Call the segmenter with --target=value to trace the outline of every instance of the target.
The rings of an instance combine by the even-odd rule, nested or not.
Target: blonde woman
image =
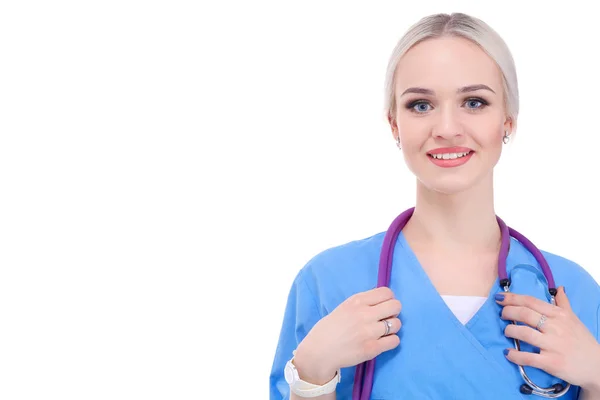
[[[399,215],[388,231],[331,248],[315,256],[300,270],[291,288],[270,379],[270,400],[312,398],[321,400],[344,399],[520,399],[529,398],[600,399],[600,348],[599,339],[600,287],[584,269],[573,262],[550,252],[538,251],[532,243],[496,216],[493,199],[493,172],[504,146],[515,132],[519,108],[517,77],[511,53],[499,35],[481,20],[459,13],[427,16],[410,28],[395,48],[389,62],[385,98],[392,135],[407,164],[416,177],[417,193],[415,205]]]

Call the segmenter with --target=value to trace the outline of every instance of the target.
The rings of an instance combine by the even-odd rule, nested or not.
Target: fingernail
[[[499,293],[495,295],[495,299],[496,301],[500,301],[500,302],[504,300],[505,296],[504,294]]]
[[[507,349],[504,350],[504,354],[506,357],[509,353],[509,350]]]

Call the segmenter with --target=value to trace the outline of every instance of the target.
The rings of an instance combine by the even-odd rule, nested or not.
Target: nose
[[[438,114],[432,130],[432,135],[437,139],[441,139],[452,140],[462,136],[464,131],[462,124],[458,115],[459,111],[453,107],[447,106],[449,107],[440,107]]]

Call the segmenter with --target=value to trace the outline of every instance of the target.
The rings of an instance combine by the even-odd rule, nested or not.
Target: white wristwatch
[[[339,369],[335,376],[330,381],[323,385],[317,385],[306,382],[300,379],[296,368],[293,363],[294,358],[293,358],[287,362],[284,371],[286,381],[289,385],[292,392],[301,397],[308,398],[316,397],[334,392],[338,383],[341,381],[341,372]],[[296,352],[294,351],[294,357]]]

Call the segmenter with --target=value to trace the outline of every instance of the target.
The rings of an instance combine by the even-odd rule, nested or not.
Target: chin
[[[437,174],[433,175],[427,174],[427,176],[422,175],[418,177],[419,184],[428,190],[434,192],[447,195],[452,195],[469,191],[473,188],[479,186],[485,178],[485,175],[473,174],[473,171],[464,171],[454,174]]]
[[[471,188],[475,186],[477,182],[472,179],[457,179],[457,176],[452,179],[434,180],[430,180],[426,181],[420,180],[421,184],[426,188],[431,191],[446,195],[452,195],[468,191]]]
[[[460,167],[454,168],[441,168],[426,164],[416,163],[408,166],[417,178],[418,184],[427,190],[433,192],[446,195],[453,195],[469,191],[475,187],[480,186],[490,175],[486,172],[493,170],[493,164],[489,165],[487,163],[475,162],[477,159],[471,159],[468,163]]]

